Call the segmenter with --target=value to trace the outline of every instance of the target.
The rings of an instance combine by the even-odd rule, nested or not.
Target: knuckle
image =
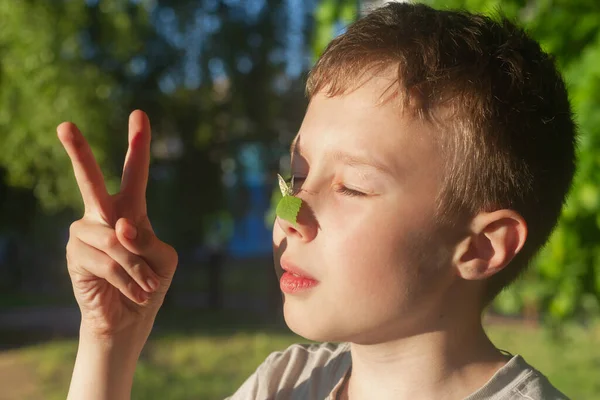
[[[171,246],[169,246],[172,256],[172,261],[174,265],[178,265],[178,259],[179,257],[177,251]]]
[[[168,255],[168,259],[171,260],[172,263],[177,264],[178,260],[178,254],[174,247],[165,242],[161,242],[162,245],[164,249],[165,254]]]
[[[135,238],[136,245],[140,250],[145,251],[152,246],[151,245],[151,244],[154,238],[146,232],[145,232],[141,229],[139,230],[138,231],[138,235],[136,239]]]
[[[150,270],[145,264],[135,264],[132,268],[132,272],[131,277],[135,276],[136,279],[140,279],[144,280],[148,277],[154,275]]]
[[[72,239],[69,239],[69,240],[66,245],[66,251],[67,259],[69,258],[69,254],[73,252],[73,248],[74,244]]]
[[[134,280],[130,279],[129,278],[126,284],[126,290],[130,292],[135,298],[137,294],[141,290],[139,286]]]
[[[69,267],[73,264],[72,257],[69,250],[68,249],[68,244],[67,246],[66,259],[67,267]]]
[[[112,275],[119,274],[121,269],[122,269],[121,265],[114,260],[111,259],[111,260],[107,262],[106,269],[108,273]]]
[[[67,260],[71,260],[72,261],[74,254],[76,254],[78,250],[79,245],[79,241],[75,239],[71,238],[70,238],[67,243],[65,248],[66,250],[66,254]]]
[[[68,268],[69,267],[73,266],[74,262],[73,250],[73,246],[72,242],[68,242],[66,248],[66,252],[65,257]]]
[[[140,272],[144,269],[145,265],[145,262],[140,258],[132,254],[131,253],[128,257],[127,261],[128,267],[132,272]]]
[[[72,222],[69,227],[69,232],[70,236],[76,236],[76,235],[81,224],[81,220],[77,220],[73,222]]]
[[[113,230],[111,232],[103,236],[103,244],[104,248],[111,249],[117,247],[120,243],[116,234]]]
[[[159,246],[164,253],[169,255],[169,258],[174,258],[172,257],[176,256],[176,252],[174,248],[169,244],[157,238],[156,241]]]

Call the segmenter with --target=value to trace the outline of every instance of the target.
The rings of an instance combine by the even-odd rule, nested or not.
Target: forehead
[[[427,160],[434,149],[433,144],[432,127],[425,122],[403,113],[398,99],[392,98],[388,100],[390,85],[395,85],[392,78],[374,77],[357,89],[347,94],[329,97],[322,92],[317,93],[312,97],[303,122],[295,142],[303,151],[309,153],[330,150],[357,153],[380,160],[394,169],[399,169],[423,159]]]

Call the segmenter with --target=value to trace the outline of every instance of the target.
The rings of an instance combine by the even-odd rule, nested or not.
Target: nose
[[[306,201],[303,201],[296,219],[296,224],[292,224],[292,223],[279,217],[276,218],[276,222],[288,238],[295,237],[306,242],[313,240],[317,233],[318,229],[318,225],[313,213]]]

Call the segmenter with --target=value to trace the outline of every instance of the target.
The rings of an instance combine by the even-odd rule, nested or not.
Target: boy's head
[[[302,335],[329,340],[373,341],[372,331],[382,338],[386,330],[408,329],[438,312],[457,293],[473,293],[478,310],[514,279],[546,241],[557,220],[574,172],[575,129],[565,87],[550,57],[541,51],[539,45],[507,20],[495,22],[486,17],[460,12],[435,10],[423,5],[392,3],[351,24],[347,32],[332,41],[311,72],[307,86],[310,103],[304,122],[293,146],[292,169],[304,204],[295,227],[279,219],[275,224],[274,243],[284,264],[295,264],[321,283],[312,289],[286,297],[286,321]],[[352,307],[353,319],[341,318]],[[318,323],[323,322],[335,322],[336,329]],[[308,318],[314,329],[305,325]]]

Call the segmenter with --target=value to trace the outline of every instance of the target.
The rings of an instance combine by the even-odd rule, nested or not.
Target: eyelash
[[[366,196],[366,194],[352,189],[350,189],[344,186],[340,186],[340,187],[335,189],[336,192],[347,196],[354,197],[361,197]],[[294,176],[294,183],[298,183],[299,181],[303,181],[306,179],[297,177]],[[286,181],[290,186],[291,182],[291,178],[290,178]],[[294,191],[294,194],[297,194],[299,192]]]
[[[341,188],[336,189],[336,192],[344,194],[344,195],[358,197],[366,196],[366,194],[355,190],[350,189],[344,186],[339,187]]]

